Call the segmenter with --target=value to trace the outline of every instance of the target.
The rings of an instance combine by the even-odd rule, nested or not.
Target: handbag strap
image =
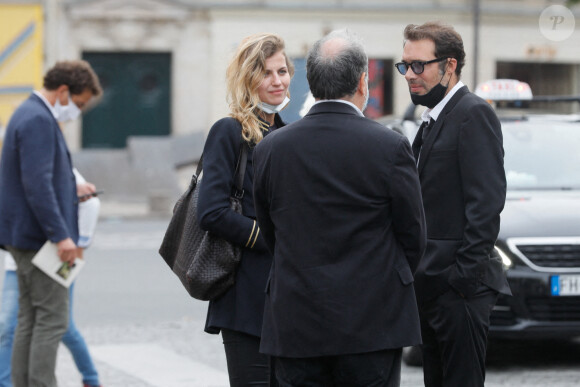
[[[232,195],[238,199],[242,199],[244,195],[243,184],[247,162],[248,144],[243,139],[240,145],[240,149],[237,166],[236,167],[236,171],[234,183],[235,185],[235,189]]]
[[[234,187],[233,196],[239,199],[242,199],[244,194],[243,183],[247,162],[248,146],[246,142],[242,139],[235,172]],[[196,176],[198,179],[203,167],[203,152],[198,163],[196,170]]]

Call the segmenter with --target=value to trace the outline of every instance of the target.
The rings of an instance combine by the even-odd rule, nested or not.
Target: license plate
[[[554,296],[573,296],[580,295],[580,275],[559,275],[551,277],[551,294]]]

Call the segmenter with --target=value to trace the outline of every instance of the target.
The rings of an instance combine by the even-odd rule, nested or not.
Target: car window
[[[569,123],[549,121],[519,121],[502,123],[502,128],[504,139],[505,156],[504,160],[508,189],[580,189],[580,123]]]

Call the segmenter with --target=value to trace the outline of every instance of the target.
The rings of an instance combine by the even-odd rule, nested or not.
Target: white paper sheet
[[[67,288],[71,285],[85,263],[82,259],[76,258],[75,262],[72,267],[68,267],[68,264],[61,261],[57,253],[57,245],[48,241],[47,241],[34,257],[31,262],[49,276],[60,284]]]

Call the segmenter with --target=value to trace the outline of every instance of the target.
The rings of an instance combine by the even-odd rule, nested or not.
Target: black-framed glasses
[[[445,57],[438,58],[428,61],[413,61],[409,63],[405,62],[399,62],[395,64],[396,68],[401,75],[405,75],[409,67],[410,67],[416,75],[422,74],[424,70],[424,66],[431,63],[440,62],[449,58],[448,56],[443,56]]]

